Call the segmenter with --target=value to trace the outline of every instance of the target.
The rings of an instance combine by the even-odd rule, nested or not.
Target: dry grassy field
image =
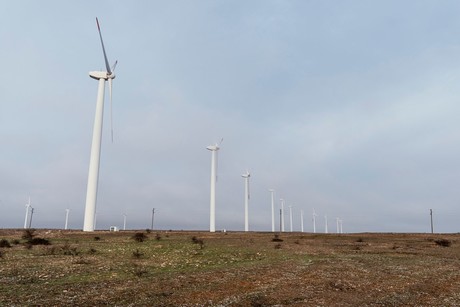
[[[174,231],[160,232],[133,231],[84,233],[79,231],[42,230],[26,233],[22,230],[0,230],[0,306],[460,306],[460,235],[402,234],[327,234],[283,233],[277,237],[270,233],[247,233],[235,232],[219,233]]]

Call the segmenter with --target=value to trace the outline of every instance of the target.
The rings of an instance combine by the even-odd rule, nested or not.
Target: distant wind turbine
[[[313,209],[313,232],[316,233],[316,218],[317,214],[315,213],[315,209]]]
[[[248,170],[245,171],[247,172],[241,175],[244,179],[245,183],[245,197],[244,195],[245,203],[245,232],[248,232],[249,230],[249,209],[248,211],[249,205],[250,194],[249,191],[249,182],[250,174]]]
[[[217,166],[218,160],[217,153],[220,148],[219,145],[223,142],[223,138],[218,146],[217,142],[216,144],[206,147],[206,149],[210,150],[212,154],[211,165],[211,169],[210,192],[210,232],[215,232],[215,216],[216,194],[217,171]]]
[[[323,216],[325,217],[325,233],[328,233],[328,224],[327,215]]]
[[[29,227],[27,228],[31,228],[32,222],[33,217],[34,209],[35,208],[31,207],[31,213],[29,223]]]
[[[84,223],[83,231],[94,231],[95,227],[96,211],[96,205],[98,185],[99,170],[102,134],[104,100],[105,82],[108,81],[109,87],[109,92],[111,107],[112,105],[112,81],[115,77],[114,71],[117,63],[116,60],[112,68],[109,66],[109,62],[106,53],[98,20],[96,17],[97,25],[103,52],[106,69],[106,71],[92,71],[89,73],[90,77],[99,81],[97,99],[92,141],[89,169],[86,200]],[[112,142],[113,140],[113,128],[112,130]]]
[[[281,205],[281,231],[284,232],[285,230],[284,223],[285,225],[284,220],[284,199],[280,199]]]
[[[337,216],[336,221],[337,233],[340,233],[340,229],[339,222],[340,224],[340,220]]]
[[[301,232],[304,232],[304,214],[302,209],[300,210],[301,216]]]
[[[70,209],[66,209],[65,225],[64,229],[67,230],[68,228],[68,221],[69,213]]]
[[[293,222],[292,211],[292,207],[290,204],[289,206],[290,222],[290,232],[293,232]]]
[[[24,229],[28,228],[27,221],[28,223],[28,214],[30,210],[31,206],[31,202],[30,197],[29,195],[28,203],[24,206],[26,206],[26,211],[25,216]]]
[[[123,230],[126,230],[126,221],[127,215],[125,214],[123,214],[124,219],[123,222]]]
[[[269,191],[271,194],[271,203],[272,219],[272,232],[275,232],[275,219],[274,202],[274,191],[276,190],[272,189],[269,189]]]

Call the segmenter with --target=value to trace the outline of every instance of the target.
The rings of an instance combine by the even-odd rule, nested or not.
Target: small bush
[[[355,241],[360,243],[363,242],[365,241],[361,238],[359,238]]]
[[[151,229],[147,228],[146,231],[146,233],[150,234],[151,233]]]
[[[92,248],[91,247],[88,251],[88,253],[92,255],[96,253],[98,251],[96,249]]]
[[[51,244],[49,240],[44,238],[42,238],[36,237],[31,239],[26,242],[32,245],[49,245]]]
[[[277,234],[275,234],[273,240],[272,238],[272,242],[283,242],[283,239],[279,238],[279,235]]]
[[[0,242],[0,248],[11,248],[11,245],[8,240],[4,239],[1,239]]]
[[[132,271],[133,274],[138,277],[142,277],[148,274],[148,273],[147,269],[142,266],[135,264]]]
[[[274,248],[277,249],[281,249],[282,245],[279,243],[275,245]]]
[[[451,241],[446,239],[438,239],[434,241],[437,245],[444,247],[450,247],[451,245]]]
[[[98,236],[95,236],[94,239],[94,241],[99,241],[102,239]]]
[[[155,239],[158,241],[160,241],[162,237],[161,236],[158,232],[155,236]]]
[[[35,229],[25,229],[23,233],[22,238],[23,239],[29,242],[31,240],[35,237]]]
[[[80,254],[76,247],[71,247],[67,241],[61,248],[63,255],[67,255],[76,256]]]
[[[200,239],[195,236],[192,237],[192,241],[195,245],[196,244],[200,245],[200,249],[203,249],[204,247],[204,243],[203,239]]]
[[[136,249],[136,251],[133,251],[132,254],[133,258],[138,259],[140,259],[144,254],[140,252],[139,253],[139,249]]]
[[[131,237],[137,242],[143,242],[148,238],[145,234],[141,232],[138,232],[136,233]]]
[[[20,244],[20,241],[18,239],[14,239],[10,242],[14,245],[16,245]]]

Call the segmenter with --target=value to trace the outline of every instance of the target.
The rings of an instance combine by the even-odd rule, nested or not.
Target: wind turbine
[[[248,170],[246,170],[246,173],[241,175],[244,178],[245,182],[245,232],[248,232],[249,230],[249,220],[248,215],[249,215],[248,211],[250,195],[249,192],[249,180],[250,174]]]
[[[290,232],[293,232],[293,225],[292,210],[292,205],[289,205],[290,221]]]
[[[316,233],[316,219],[317,213],[316,215],[315,210],[313,207],[313,232]]]
[[[117,63],[116,60],[112,68],[109,66],[109,62],[106,53],[99,24],[97,17],[96,20],[106,67],[106,71],[92,71],[89,73],[90,77],[99,81],[97,99],[92,141],[89,169],[86,200],[84,223],[83,231],[94,231],[95,227],[96,205],[100,158],[102,135],[104,100],[105,82],[108,81],[109,87],[109,92],[111,107],[112,105],[112,81],[115,77],[114,71]],[[113,128],[112,130],[112,140],[113,142]]]
[[[272,219],[272,232],[275,232],[275,220],[274,203],[274,192],[275,190],[273,189],[269,189],[269,191],[271,194],[271,203]]]
[[[125,214],[123,214],[124,219],[123,224],[123,230],[126,230],[126,219],[127,215]]]
[[[66,209],[65,225],[64,229],[67,230],[68,228],[68,218],[70,209]]]
[[[283,232],[285,231],[284,222],[284,199],[280,199],[281,205],[281,231]]]
[[[340,233],[340,229],[339,222],[340,224],[340,220],[337,216],[336,221],[337,233]]]
[[[327,215],[323,216],[325,217],[325,233],[328,233],[328,224]]]
[[[210,232],[215,232],[215,213],[216,193],[217,171],[217,164],[218,162],[217,153],[220,148],[219,146],[222,143],[223,139],[222,139],[219,145],[216,142],[214,145],[207,146],[206,149],[211,151],[212,155],[211,164],[211,169],[210,192]]]
[[[300,210],[301,216],[301,232],[304,232],[304,214],[302,209]]]
[[[30,210],[31,206],[30,195],[28,201],[29,202],[25,205],[26,207],[26,212],[25,216],[24,229],[28,228],[27,226],[28,218],[28,214]]]

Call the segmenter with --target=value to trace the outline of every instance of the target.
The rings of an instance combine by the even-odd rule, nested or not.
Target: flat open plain
[[[378,233],[338,234],[281,233],[276,241],[273,233],[237,232],[218,233],[175,231],[132,231],[84,233],[80,231],[37,230],[27,237],[23,230],[5,230],[0,230],[1,245],[0,252],[0,306],[460,306],[460,234],[382,234]],[[33,242],[31,237],[49,240],[49,245],[37,244],[40,240]],[[142,243],[133,239],[137,232],[137,237],[147,236]]]

